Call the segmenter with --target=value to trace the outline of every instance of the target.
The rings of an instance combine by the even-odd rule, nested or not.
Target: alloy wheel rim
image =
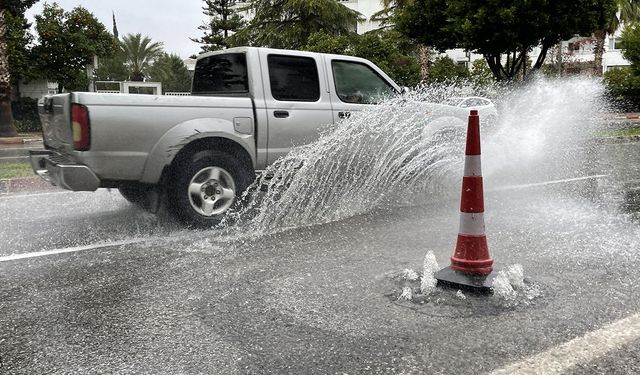
[[[231,175],[227,171],[219,167],[214,166],[204,168],[197,172],[190,181],[187,192],[191,206],[198,214],[208,217],[218,215],[224,212],[233,204],[236,194],[236,190],[234,181]]]

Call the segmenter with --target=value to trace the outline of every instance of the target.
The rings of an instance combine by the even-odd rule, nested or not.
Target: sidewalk
[[[21,134],[17,137],[5,138],[0,138],[0,165],[4,163],[29,163],[29,151],[43,149],[43,142],[41,134],[37,133],[26,133]],[[34,176],[0,179],[0,194],[7,194],[25,192],[31,192],[58,189],[34,174]]]

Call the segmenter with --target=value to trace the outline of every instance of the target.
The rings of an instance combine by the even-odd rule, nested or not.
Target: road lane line
[[[587,180],[608,177],[608,175],[596,175],[581,177],[565,179],[558,180],[554,180],[542,182],[517,185],[510,185],[494,188],[490,191],[514,190],[519,189],[524,189],[532,187],[544,186],[556,184],[566,183]]]
[[[493,371],[489,375],[526,374],[541,374],[562,373],[578,364],[587,364],[611,351],[618,349],[640,338],[640,314],[635,314],[604,326],[598,330],[590,332],[582,336],[503,368]]]
[[[20,198],[31,197],[47,195],[70,194],[76,192],[70,191],[57,191],[55,192],[31,193],[23,194],[22,194],[0,193],[0,200],[7,199],[15,199]]]
[[[20,254],[16,254],[0,257],[0,263],[3,262],[18,260],[32,258],[45,256],[83,251],[108,247],[135,244],[149,240],[149,238],[145,238],[143,239],[129,240],[110,242],[65,248]]]

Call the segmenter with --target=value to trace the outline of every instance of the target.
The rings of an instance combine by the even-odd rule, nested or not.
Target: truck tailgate
[[[46,148],[54,149],[60,152],[69,152],[73,151],[73,139],[71,123],[71,93],[48,95],[41,99],[38,103],[39,116],[42,124],[44,144]]]

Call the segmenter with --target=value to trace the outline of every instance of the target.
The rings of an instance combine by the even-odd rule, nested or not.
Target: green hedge
[[[41,132],[41,124],[39,119],[36,99],[26,97],[24,98],[20,98],[12,103],[12,109],[16,127],[18,132]]]
[[[625,112],[640,112],[640,75],[637,75],[635,71],[628,67],[606,71],[604,75],[604,81],[606,85],[609,102],[613,104],[616,111]]]

